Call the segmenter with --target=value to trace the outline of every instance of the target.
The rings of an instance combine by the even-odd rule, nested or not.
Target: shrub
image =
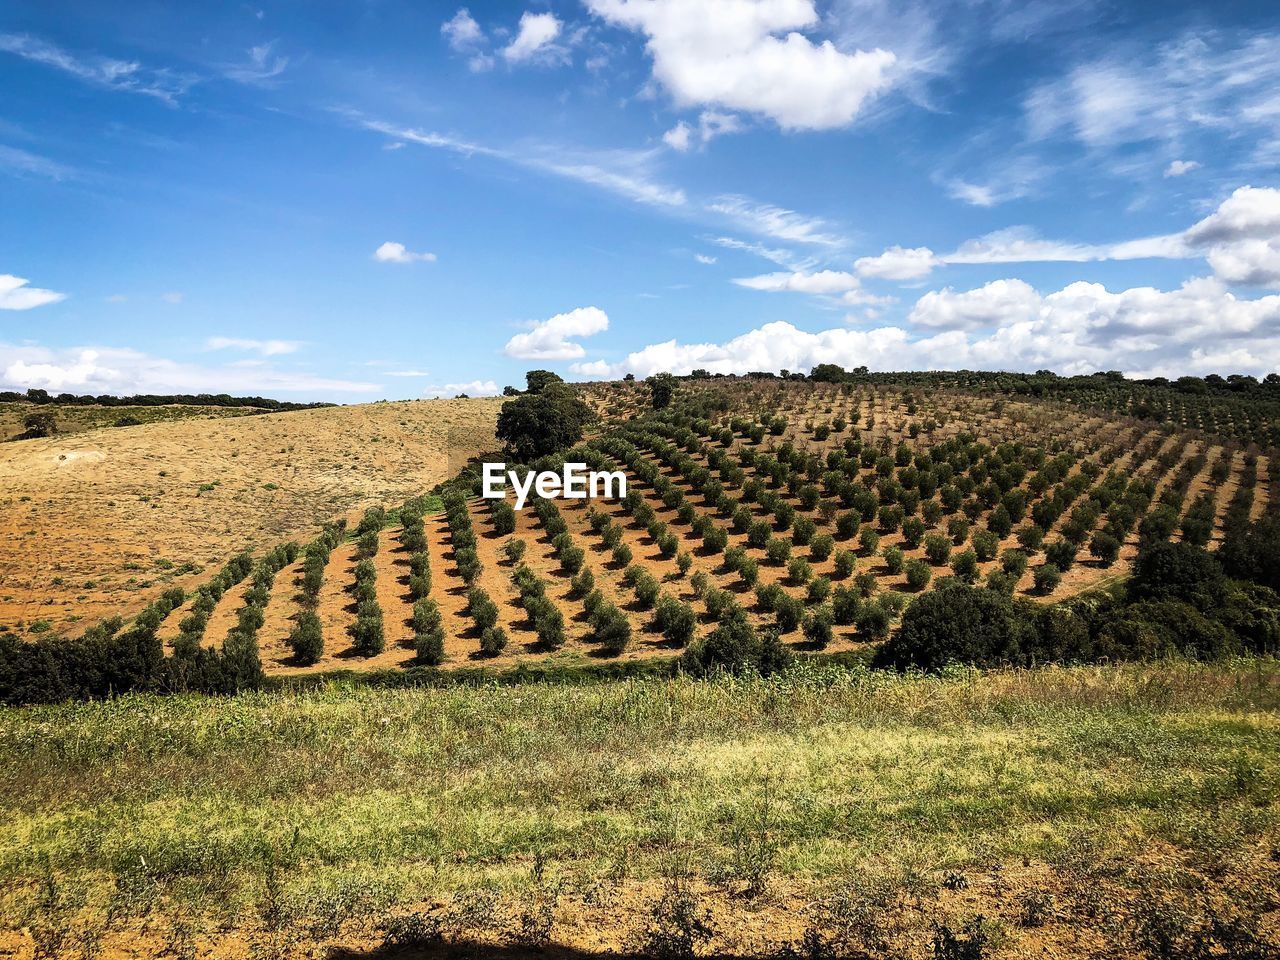
[[[772,563],[776,565],[786,564],[790,557],[791,551],[791,546],[789,542],[779,538],[771,538],[767,543],[765,549],[767,559]]]
[[[810,556],[813,561],[818,562],[822,562],[828,559],[834,550],[834,539],[828,534],[819,534],[810,541]]]
[[[1000,593],[954,583],[923,594],[911,603],[896,634],[877,651],[873,661],[877,666],[903,669],[911,666],[934,671],[952,662],[988,665],[1020,659],[1019,639],[1022,623],[1011,601]]]
[[[889,545],[884,548],[882,555],[887,571],[892,575],[896,575],[902,572],[904,561],[904,555],[902,549],[893,545]]]
[[[805,612],[804,605],[801,601],[787,593],[782,592],[774,599],[774,609],[779,633],[784,634],[793,632],[801,625]]]
[[[855,623],[859,634],[870,640],[879,640],[888,636],[892,620],[892,613],[887,607],[880,603],[873,601],[869,601],[860,604],[855,615]]]
[[[829,644],[832,638],[833,613],[827,605],[821,605],[809,613],[805,618],[803,626],[803,632],[807,643],[818,649],[825,649]]]
[[[835,570],[835,576],[839,579],[846,579],[853,574],[856,569],[857,561],[856,554],[850,550],[841,550],[836,553],[834,566]]]
[[[1004,572],[1016,580],[1020,579],[1027,569],[1028,561],[1026,554],[1017,549],[1006,549],[1001,557],[1001,567]]]
[[[516,524],[516,515],[512,506],[506,499],[496,499],[491,501],[491,512],[494,531],[501,536],[509,535],[514,532]]]
[[[385,646],[382,611],[376,600],[361,605],[351,631],[355,652],[361,656],[373,656],[382,652]]]
[[[1054,542],[1046,547],[1045,552],[1046,560],[1063,572],[1067,571],[1074,565],[1078,550],[1076,544],[1064,539]]]
[[[1111,566],[1118,558],[1121,547],[1119,540],[1107,531],[1101,530],[1094,534],[1090,543],[1090,553],[1105,567]]]
[[[482,630],[479,646],[482,655],[491,657],[496,656],[507,646],[508,640],[505,630],[499,626],[491,625]]]
[[[918,591],[924,589],[930,582],[932,575],[932,571],[929,565],[923,560],[913,558],[905,563],[905,571],[908,586],[913,590]]]
[[[690,646],[680,660],[681,669],[695,676],[707,676],[721,673],[736,674],[751,671],[766,675],[785,668],[792,660],[791,654],[780,642],[776,634],[767,631],[762,638],[746,620],[736,619],[722,624],[704,639]]]
[[[286,642],[293,654],[294,661],[300,665],[307,666],[316,664],[323,654],[324,646],[322,625],[318,617],[313,611],[305,610],[300,613]]]
[[[1061,572],[1057,566],[1051,563],[1046,563],[1034,570],[1033,577],[1034,588],[1037,592],[1044,595],[1051,593],[1056,589],[1061,580]]]
[[[594,641],[600,644],[605,653],[614,656],[620,655],[624,651],[630,640],[631,628],[629,620],[617,607],[607,603],[600,603],[592,617],[593,632],[592,637]]]
[[[423,665],[432,666],[437,666],[444,661],[444,636],[443,629],[438,625],[428,630],[415,634],[414,645],[417,662]]]
[[[788,565],[788,575],[791,582],[797,585],[803,584],[808,582],[812,575],[812,568],[808,561],[802,557],[796,557],[791,559]]]
[[[682,552],[677,555],[677,566],[681,577],[685,576],[691,567],[693,562],[692,556],[686,552]]]
[[[830,596],[832,588],[831,581],[826,576],[819,576],[810,581],[808,586],[807,597],[809,603],[821,603],[826,601]]]
[[[629,546],[620,542],[612,549],[612,563],[618,567],[626,568],[630,565],[633,559],[633,553]]]
[[[978,570],[977,554],[971,549],[962,552],[952,557],[951,564],[952,571],[955,576],[966,583],[971,583],[977,578]]]
[[[504,553],[507,560],[513,564],[519,563],[523,558],[526,552],[526,545],[525,541],[518,539],[512,539],[507,541],[504,547]]]
[[[670,596],[664,596],[657,604],[654,620],[654,625],[662,634],[667,643],[684,648],[693,638],[696,630],[697,617],[693,607]]]

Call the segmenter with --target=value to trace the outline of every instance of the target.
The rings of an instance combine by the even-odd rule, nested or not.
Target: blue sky
[[[991,368],[1161,375],[1273,372],[1280,363],[1280,15],[1271,3],[1170,4],[961,0],[953,3],[781,0],[587,0],[511,3],[42,3],[10,1],[0,17],[0,387],[90,393],[221,391],[343,401],[496,391],[536,365],[578,380],[702,367],[727,373],[834,362],[883,369]]]

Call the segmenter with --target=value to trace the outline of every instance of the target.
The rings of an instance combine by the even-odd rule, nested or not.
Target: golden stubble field
[[[170,584],[190,586],[203,579],[202,568],[218,564],[242,548],[260,549],[290,538],[307,538],[319,523],[378,502],[394,502],[424,492],[458,469],[465,458],[495,446],[494,431],[501,398],[389,402],[225,419],[197,419],[119,429],[107,428],[51,438],[17,441],[0,446],[0,629],[74,634],[105,616],[132,614]]]

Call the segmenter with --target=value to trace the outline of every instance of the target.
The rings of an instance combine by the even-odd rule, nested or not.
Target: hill
[[[0,630],[71,633],[107,616],[133,614],[170,584],[189,585],[208,578],[205,571],[243,549],[261,550],[282,539],[311,536],[318,524],[374,502],[408,497],[437,484],[478,451],[492,446],[498,400],[452,400],[390,403],[316,409],[224,419],[186,419],[11,442],[0,450]]]

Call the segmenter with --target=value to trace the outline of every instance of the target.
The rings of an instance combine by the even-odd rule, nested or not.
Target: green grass
[[[1220,858],[1274,834],[1280,814],[1280,664],[1261,660],[1215,665],[1181,663],[904,677],[811,662],[780,678],[711,682],[648,677],[591,683],[464,684],[406,689],[342,683],[219,699],[147,697],[0,712],[0,919],[16,927],[49,872],[86,904],[102,910],[125,895],[142,912],[178,903],[195,915],[226,918],[261,909],[266,869],[303,915],[355,890],[386,903],[409,903],[482,888],[527,892],[543,864],[567,883],[647,881],[669,875],[672,850],[679,849],[688,875],[705,884],[754,886],[764,875],[781,888],[827,891],[868,872],[958,871],[1028,859],[1060,865],[1104,851],[1114,858],[1167,847],[1194,858]]]

